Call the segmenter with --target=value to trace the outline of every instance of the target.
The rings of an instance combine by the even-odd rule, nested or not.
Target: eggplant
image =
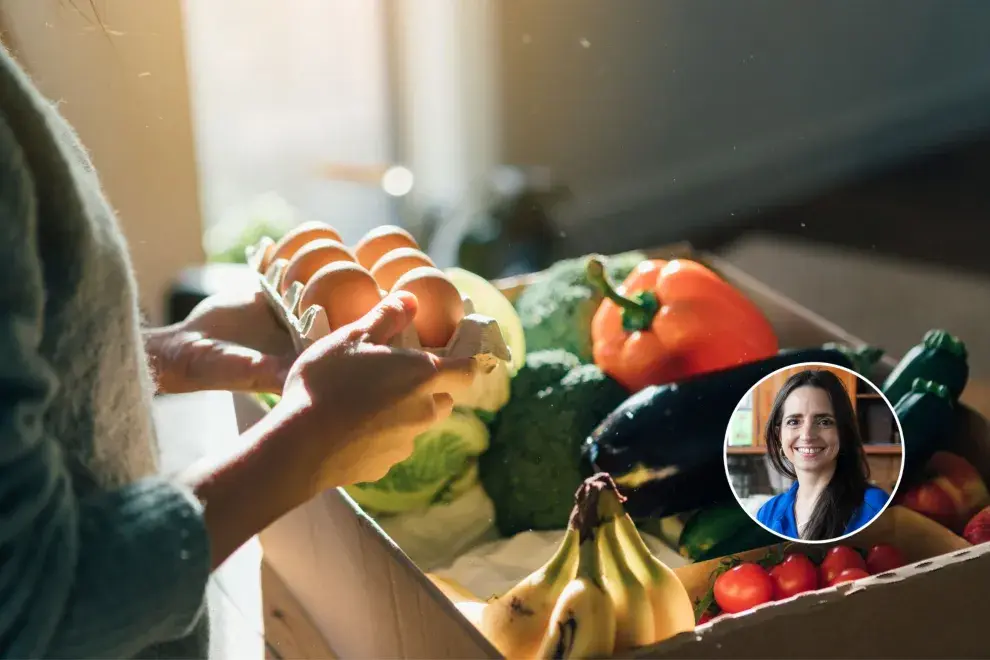
[[[876,355],[874,348],[850,349],[831,344],[823,347],[785,350],[772,357],[722,370],[705,373],[679,382],[648,387],[632,395],[601,421],[584,442],[581,449],[582,468],[589,474],[608,472],[626,499],[625,508],[632,518],[665,517],[733,500],[724,465],[725,436],[730,418],[744,395],[761,379],[782,368],[806,362],[827,363],[856,371],[863,363],[856,355]]]

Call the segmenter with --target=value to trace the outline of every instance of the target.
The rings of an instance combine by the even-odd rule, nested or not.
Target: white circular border
[[[758,525],[775,536],[789,542],[807,545],[820,545],[836,543],[863,531],[875,522],[891,504],[901,485],[904,470],[907,442],[899,419],[892,404],[883,392],[872,380],[849,368],[825,362],[803,362],[784,366],[765,376],[752,385],[744,396],[737,403],[727,424],[723,444],[723,465],[730,490],[739,507]],[[866,523],[857,529],[842,536],[824,540],[809,540],[789,537],[781,534],[764,525],[743,506],[733,486],[728,466],[728,458],[729,438],[732,427],[732,419],[744,397],[751,393],[762,383],[780,372],[798,367],[825,367],[837,369],[849,373],[871,385],[888,407],[894,419],[901,441],[901,452],[900,469],[896,483],[886,502],[879,512]]]

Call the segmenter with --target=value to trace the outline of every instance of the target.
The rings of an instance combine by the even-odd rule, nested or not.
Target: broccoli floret
[[[600,290],[588,281],[585,271],[589,256],[558,261],[543,273],[540,278],[525,288],[516,300],[516,308],[520,316],[528,350],[562,349],[572,353],[585,363],[592,363],[592,348],[590,334],[591,321],[603,297]],[[646,256],[642,252],[632,251],[609,257],[605,268],[614,283],[621,283]]]
[[[617,382],[605,375],[593,364],[580,364],[576,356],[560,350],[530,352],[514,380],[511,398],[494,423],[489,448],[479,459],[481,482],[496,508],[496,526],[503,535],[508,536],[527,530],[547,530],[564,528],[574,503],[574,494],[586,475],[581,464],[580,448],[583,441],[602,419],[629,395]]]
[[[513,379],[509,403],[523,401],[535,396],[549,384],[559,382],[572,370],[582,364],[578,357],[567,351],[558,349],[550,349],[527,353],[523,366]]]

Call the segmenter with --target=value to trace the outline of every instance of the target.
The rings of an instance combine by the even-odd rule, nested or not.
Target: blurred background
[[[377,224],[396,223],[413,230],[442,266],[457,263],[490,277],[540,269],[557,258],[593,251],[605,253],[684,240],[713,251],[860,337],[900,356],[930,327],[943,326],[968,342],[975,376],[990,377],[990,274],[984,242],[972,236],[990,212],[990,194],[983,184],[990,167],[990,4],[984,0],[747,0],[543,0],[532,2],[477,0],[153,0],[1,0],[0,25],[9,45],[87,143],[131,243],[146,314],[156,323],[181,314],[175,290],[216,287],[221,269],[202,270],[203,263],[239,260],[244,243],[310,218],[330,222],[351,242]]]

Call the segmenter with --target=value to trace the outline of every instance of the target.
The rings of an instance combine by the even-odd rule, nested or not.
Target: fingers
[[[453,397],[446,393],[437,393],[432,395],[434,406],[434,412],[433,421],[436,422],[444,420],[452,413],[454,405]]]
[[[257,363],[254,375],[254,381],[250,388],[254,393],[264,393],[281,394],[287,377],[293,363],[292,357],[264,355],[259,363]]]
[[[366,335],[366,342],[383,345],[399,334],[412,322],[417,310],[417,302],[415,296],[406,292],[397,292],[388,295],[377,305],[361,319],[353,324],[356,330]]]
[[[202,365],[207,373],[201,374],[205,384],[210,385],[204,389],[218,389],[234,391],[281,394],[288,372],[293,364],[291,358],[265,354],[235,345],[217,346],[208,363]]]
[[[431,377],[424,383],[423,387],[426,391],[436,394],[447,394],[455,397],[471,388],[474,384],[481,371],[479,364],[473,357],[457,358],[442,358],[431,355],[435,370]]]

